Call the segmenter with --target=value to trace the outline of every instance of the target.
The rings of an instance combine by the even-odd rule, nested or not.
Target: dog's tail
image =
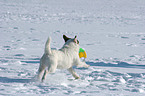
[[[51,54],[51,50],[50,45],[51,37],[48,37],[48,38],[45,45],[45,54]]]

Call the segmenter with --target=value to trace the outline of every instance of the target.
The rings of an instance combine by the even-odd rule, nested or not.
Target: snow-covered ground
[[[145,96],[145,25],[145,0],[0,0],[0,95],[13,96],[37,95],[58,96],[64,96],[66,95],[73,96],[77,95],[82,96]],[[43,83],[35,81],[34,77],[36,76],[39,65],[39,61],[43,53],[44,49],[44,45],[48,36],[51,36],[52,40],[51,45],[52,48],[61,48],[64,43],[62,36],[64,34],[70,37],[77,35],[80,42],[80,46],[86,50],[88,57],[86,60],[87,64],[92,66],[88,68],[75,68],[76,72],[80,75],[81,79],[77,80],[74,80],[67,70],[57,70],[55,74],[49,74],[45,82]]]

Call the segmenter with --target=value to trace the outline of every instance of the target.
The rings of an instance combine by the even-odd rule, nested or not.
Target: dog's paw
[[[86,64],[84,67],[87,68],[91,66]]]
[[[75,77],[75,79],[80,79],[80,77]]]

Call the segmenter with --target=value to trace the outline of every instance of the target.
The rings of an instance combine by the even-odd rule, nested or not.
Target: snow
[[[1,0],[0,3],[0,68],[0,95],[12,96],[29,95],[33,95],[37,96],[41,95],[58,96],[58,94],[61,96],[69,95],[72,96],[78,95],[85,96],[127,96],[145,96],[145,49],[145,26],[144,28],[145,20],[145,0],[76,0],[15,0]],[[35,76],[36,76],[39,65],[39,61],[44,51],[44,45],[49,35],[52,38],[51,47],[54,48],[60,49],[64,43],[62,36],[64,34],[70,37],[77,35],[80,42],[80,46],[86,50],[88,56],[86,60],[87,64],[92,65],[88,68],[75,68],[76,72],[82,77],[78,80],[75,80],[67,70],[57,70],[55,74],[49,74],[46,79],[46,81],[42,83],[35,80]]]

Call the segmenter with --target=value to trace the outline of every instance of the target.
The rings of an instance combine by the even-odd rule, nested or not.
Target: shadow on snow
[[[0,82],[5,83],[29,83],[33,80],[31,79],[17,79],[5,77],[0,77]]]
[[[101,62],[85,62],[91,66],[96,66],[109,67],[117,67],[128,68],[132,68],[145,69],[145,65],[139,65],[133,64],[129,64],[125,62],[119,62],[118,64],[114,64]]]

